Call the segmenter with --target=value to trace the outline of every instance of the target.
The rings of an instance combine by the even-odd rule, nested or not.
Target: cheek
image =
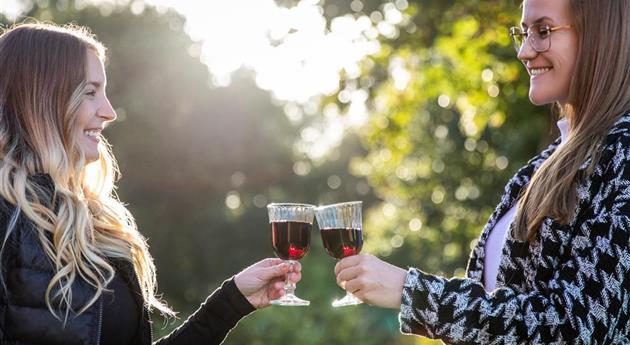
[[[575,75],[576,66],[575,55],[570,55],[566,54],[568,55],[563,56],[563,63],[557,77],[558,82],[556,86],[560,97],[564,98],[566,100],[569,95],[572,82]]]
[[[569,80],[568,79],[569,83],[575,74],[576,66],[576,59],[573,55],[573,57],[568,58],[566,64],[566,73]]]
[[[76,112],[74,119],[75,124],[81,127],[85,127],[96,113],[96,107],[91,103],[94,103],[86,99],[81,102],[81,103]]]
[[[88,109],[85,108],[87,107],[80,107],[75,115],[74,124],[77,128],[82,128],[88,123],[89,119],[89,113]]]
[[[572,39],[565,42],[565,44],[559,46],[558,54],[558,59],[560,60],[563,74],[568,80],[569,83],[574,74],[577,60],[578,52],[577,44],[576,39]]]
[[[84,129],[87,128],[91,120],[91,110],[89,105],[84,102],[78,109],[74,116],[72,127],[72,131],[74,135],[75,140],[81,145],[85,144],[84,141],[85,137],[84,133]]]

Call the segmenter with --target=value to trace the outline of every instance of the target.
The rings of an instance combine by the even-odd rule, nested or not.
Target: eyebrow
[[[543,16],[535,20],[532,24],[542,23],[543,21],[548,20],[552,22],[554,21],[549,17],[547,16]],[[526,25],[526,23],[522,22],[521,25],[523,27],[527,26]]]
[[[91,81],[87,83],[89,84],[87,85],[92,85],[96,88],[99,88],[103,85],[100,82],[96,81]]]

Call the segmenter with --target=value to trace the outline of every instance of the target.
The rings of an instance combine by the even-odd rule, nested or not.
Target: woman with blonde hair
[[[529,99],[536,105],[555,104],[563,117],[557,122],[562,135],[539,155],[535,157],[509,181],[499,204],[484,228],[469,261],[466,278],[448,279],[413,268],[406,271],[368,255],[349,257],[339,262],[335,268],[338,284],[369,304],[400,309],[401,331],[460,344],[630,344],[630,0],[523,0],[521,25],[509,30],[519,57],[530,75]]]
[[[17,25],[0,35],[0,337],[0,344],[119,344],[150,344],[152,335],[149,313],[154,308],[167,315],[174,313],[156,297],[155,268],[144,239],[137,229],[133,217],[113,192],[117,171],[115,160],[101,132],[117,116],[105,93],[107,79],[103,65],[105,49],[86,28],[35,23]],[[292,282],[301,280],[299,264],[292,270],[278,259],[265,259],[251,266],[227,281],[208,298],[192,316],[170,335],[160,340],[158,344],[219,344],[241,318],[283,294],[283,278],[287,273]]]

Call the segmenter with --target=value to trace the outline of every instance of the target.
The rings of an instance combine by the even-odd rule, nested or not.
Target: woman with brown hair
[[[173,315],[171,309],[156,297],[155,268],[144,239],[138,231],[132,216],[113,192],[117,171],[115,160],[101,132],[117,116],[105,93],[107,80],[103,65],[106,50],[87,29],[75,26],[62,27],[46,24],[21,24],[0,34],[0,344],[150,344],[152,335],[148,312],[154,308],[167,315]],[[279,259],[266,259],[255,264],[228,280],[212,294],[184,324],[168,336],[160,340],[159,344],[219,344],[241,318],[284,294],[283,279],[287,273],[293,283],[301,279],[299,264],[289,273],[290,268]]]
[[[448,279],[412,268],[406,271],[368,255],[353,256],[340,261],[335,268],[338,284],[368,303],[383,307],[400,308],[401,331],[460,344],[552,344],[576,343],[595,344],[630,344],[630,0],[523,0],[521,26],[509,30],[519,56],[530,76],[529,98],[535,105],[555,104],[561,115],[558,125],[562,136],[517,172],[507,185],[502,199],[483,230],[469,261],[466,278]]]

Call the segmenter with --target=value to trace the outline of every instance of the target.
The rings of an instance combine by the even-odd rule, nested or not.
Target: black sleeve
[[[184,323],[170,334],[166,336],[154,343],[156,345],[210,344],[220,344],[225,338],[231,329],[234,328],[240,319],[254,311],[255,309],[247,300],[237,288],[233,278],[224,282],[221,287],[214,291],[199,308],[196,312],[189,317]]]

